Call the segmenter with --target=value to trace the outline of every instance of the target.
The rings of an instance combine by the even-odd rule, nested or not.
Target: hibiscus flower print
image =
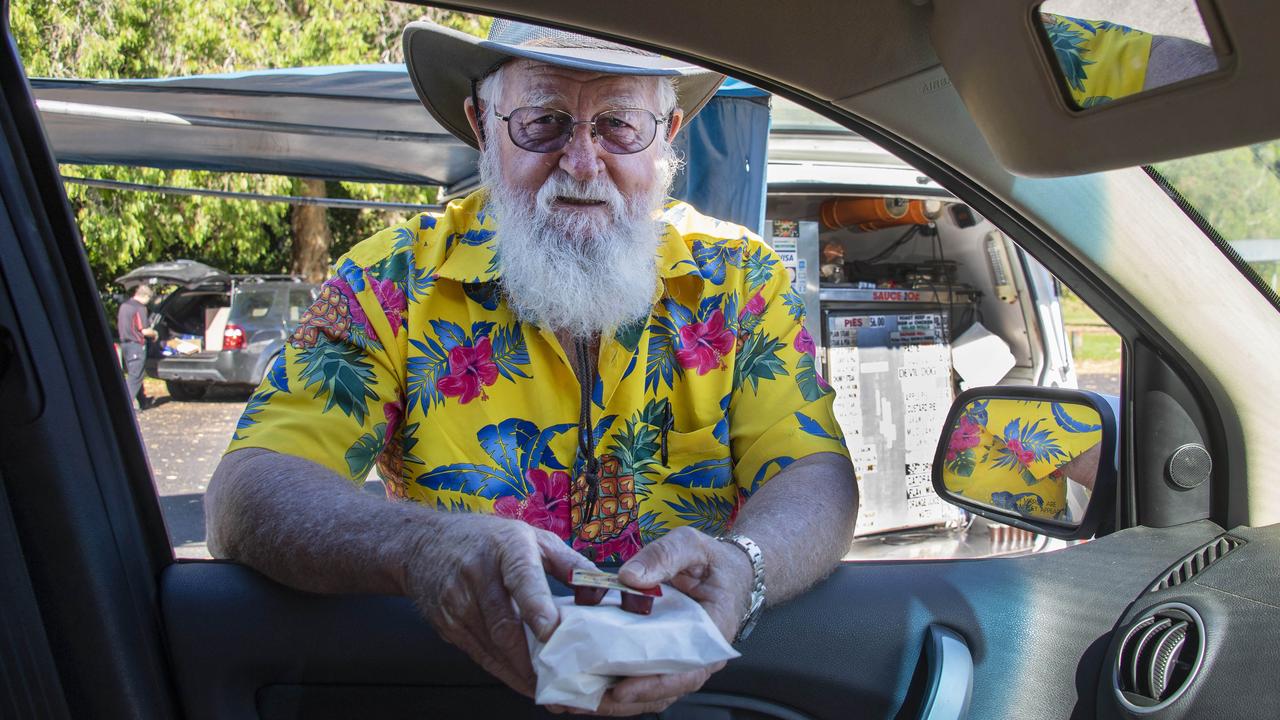
[[[680,328],[680,348],[676,352],[676,359],[684,369],[697,369],[699,375],[705,375],[712,370],[725,367],[723,359],[735,346],[736,336],[725,327],[723,312],[717,308],[702,322],[690,323]]]
[[[436,390],[448,397],[458,397],[461,404],[466,404],[477,398],[488,400],[483,388],[494,384],[499,374],[497,366],[492,359],[492,347],[488,337],[482,337],[472,346],[457,345],[449,352],[449,374],[440,377],[436,384]]]
[[[950,461],[955,460],[960,454],[969,449],[977,446],[980,442],[980,435],[981,427],[971,418],[967,415],[962,415],[955,430],[950,437],[946,459]]]
[[[407,309],[407,299],[404,293],[393,280],[378,280],[370,279],[370,284],[379,303],[384,312],[394,334],[398,334],[398,332],[406,323],[405,313]]]
[[[1006,444],[1008,451],[1020,462],[1024,465],[1030,465],[1035,459],[1035,453],[1031,450],[1024,448],[1019,440],[1009,440]]]
[[[796,351],[813,356],[816,355],[816,346],[812,337],[805,327],[801,327],[794,340],[793,346]]]
[[[739,313],[739,323],[745,320],[750,316],[757,316],[762,315],[766,308],[766,302],[761,294],[757,292],[743,307]]]
[[[535,527],[548,530],[566,541],[570,535],[570,509],[569,496],[570,478],[567,472],[557,470],[550,473],[540,468],[532,468],[526,472],[526,480],[535,490],[522,498],[511,496],[499,498],[494,504],[494,512],[499,516],[522,520]]]
[[[396,432],[399,428],[404,416],[402,401],[395,401],[395,402],[383,404],[383,409],[386,427],[384,437],[384,443],[390,443]]]

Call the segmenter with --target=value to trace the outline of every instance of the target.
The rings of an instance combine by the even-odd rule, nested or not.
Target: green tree
[[[1155,166],[1181,193],[1228,242],[1249,239],[1280,239],[1280,141],[1270,141],[1162,163]],[[1280,264],[1273,261],[1258,261],[1250,264],[1260,277],[1274,288],[1280,290]]]
[[[14,0],[10,15],[11,28],[29,76],[108,79],[161,77],[301,66],[402,62],[400,32],[407,22],[422,17],[480,36],[488,31],[488,18],[397,3],[369,3],[356,0],[96,0]],[[100,288],[107,289],[111,280],[136,266],[162,259],[190,257],[233,272],[282,272],[298,269],[294,234],[317,222],[327,224],[332,245],[315,253],[324,263],[398,214],[367,211],[327,211],[299,221],[289,205],[66,186]],[[161,185],[204,188],[277,195],[317,193],[316,185],[287,177],[107,166],[62,166],[64,175]],[[383,199],[424,204],[436,201],[437,188],[327,182],[324,194],[363,199]]]

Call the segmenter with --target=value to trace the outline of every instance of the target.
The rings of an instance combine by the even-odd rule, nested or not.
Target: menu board
[[[860,508],[856,531],[859,536],[906,528],[939,524],[960,518],[958,509],[942,501],[931,488],[932,458],[952,399],[950,351],[944,315],[937,313],[850,314],[833,311],[827,315],[826,351],[828,380],[837,392],[833,409],[849,448],[860,486]]]

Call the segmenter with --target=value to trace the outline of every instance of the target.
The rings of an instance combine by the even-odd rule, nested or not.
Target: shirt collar
[[[487,213],[485,208],[486,194],[484,190],[478,190],[460,201],[458,218],[461,222],[455,222],[444,239],[446,257],[437,272],[438,276],[464,283],[479,283],[488,282],[498,277],[498,271],[495,238],[496,223],[494,218]]]

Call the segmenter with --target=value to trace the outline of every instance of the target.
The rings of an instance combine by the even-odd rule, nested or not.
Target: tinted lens
[[[646,149],[654,139],[657,127],[656,118],[648,111],[636,109],[605,111],[595,117],[595,129],[600,143],[608,152],[616,154],[632,154]]]
[[[522,107],[513,111],[508,121],[508,127],[510,138],[516,146],[529,151],[541,153],[551,152],[561,149],[569,139],[573,125],[573,116],[563,112],[546,108]]]

